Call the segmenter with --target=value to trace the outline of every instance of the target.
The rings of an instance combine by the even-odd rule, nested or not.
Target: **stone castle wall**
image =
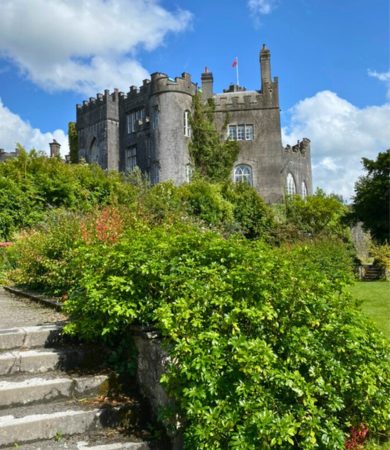
[[[150,80],[144,80],[141,87],[131,86],[129,92],[125,94],[116,90],[112,94],[108,91],[77,106],[77,125],[79,140],[79,157],[85,158],[87,162],[96,162],[104,168],[125,171],[131,166],[131,151],[136,152],[136,164],[155,183],[160,181],[171,180],[178,184],[188,181],[188,170],[190,163],[188,148],[190,137],[184,134],[184,113],[192,110],[192,97],[200,91],[187,72],[173,79],[162,73],[153,73]],[[302,182],[304,182],[308,194],[312,193],[312,184],[310,150],[310,141],[305,139],[295,146],[282,148],[278,85],[278,78],[271,78],[270,53],[264,45],[260,53],[261,71],[261,91],[248,91],[238,86],[232,86],[221,94],[213,94],[213,75],[206,69],[202,76],[202,95],[205,100],[212,98],[215,104],[215,123],[222,136],[227,136],[227,125],[251,124],[254,130],[253,139],[240,141],[240,152],[235,165],[244,164],[251,167],[253,186],[267,202],[274,203],[282,200],[286,190],[286,178],[289,173],[293,176],[297,193],[302,194]],[[129,116],[139,111],[136,122],[129,131]]]

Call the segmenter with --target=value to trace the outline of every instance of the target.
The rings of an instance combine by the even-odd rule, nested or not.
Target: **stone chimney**
[[[205,67],[205,69],[204,74],[203,72],[201,76],[202,90],[202,99],[203,101],[207,101],[208,99],[213,97],[213,74],[209,71],[207,67]]]
[[[269,49],[267,49],[265,44],[263,44],[263,46],[260,52],[260,56],[261,76],[261,90],[264,91],[265,86],[272,82],[271,81],[271,67],[270,62],[271,54]]]

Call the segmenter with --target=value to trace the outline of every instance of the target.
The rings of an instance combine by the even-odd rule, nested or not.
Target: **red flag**
[[[232,65],[233,68],[237,66],[238,62],[238,61],[237,57],[235,57],[233,62]]]

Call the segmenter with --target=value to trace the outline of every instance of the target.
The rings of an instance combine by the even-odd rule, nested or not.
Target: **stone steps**
[[[61,328],[57,325],[47,324],[49,325],[34,326],[30,326],[18,328],[4,329],[0,330],[0,351],[9,350],[20,348],[25,348],[43,347],[57,340],[58,340]]]
[[[96,375],[98,376],[76,377],[60,377],[52,378],[34,377],[19,381],[0,380],[0,408],[8,407],[18,405],[26,405],[38,402],[44,402],[61,398],[74,398],[87,395],[97,395],[101,393],[109,378],[105,375]]]
[[[132,442],[124,441],[122,436],[108,436],[103,434],[99,434],[98,430],[92,436],[82,437],[78,436],[68,437],[59,436],[55,439],[40,441],[36,441],[30,444],[25,444],[18,449],[27,450],[63,450],[67,449],[76,450],[118,450],[122,449],[137,450],[149,450],[150,448],[148,444],[144,442]],[[16,446],[8,446],[6,447],[2,447],[2,450],[15,450]]]
[[[120,422],[122,411],[121,407],[100,406],[99,400],[106,395],[108,388],[108,376],[104,374],[83,374],[82,369],[75,373],[69,371],[83,366],[84,362],[91,359],[91,352],[88,348],[79,345],[65,346],[61,334],[61,327],[55,324],[36,326],[26,326],[0,330],[0,449],[12,448],[41,450],[48,449],[84,449],[109,450],[122,449],[145,450],[149,449],[149,443],[135,440],[125,439],[114,430],[111,437],[104,432]]]
[[[85,433],[99,427],[100,426],[99,417],[101,413],[99,409],[85,410],[78,410],[68,409],[56,412],[52,412],[44,414],[32,414],[19,417],[12,415],[8,415],[0,416],[0,447],[15,444],[42,439],[53,439],[59,436]]]

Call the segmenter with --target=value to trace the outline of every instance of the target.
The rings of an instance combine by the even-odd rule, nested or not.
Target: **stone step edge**
[[[0,447],[35,441],[45,439],[51,439],[61,435],[65,436],[85,433],[93,429],[99,428],[102,426],[99,420],[102,411],[98,409],[90,410],[69,410],[56,412],[48,414],[36,414],[18,418],[10,415],[0,417]]]
[[[55,324],[46,324],[42,325],[0,329],[0,352],[20,348],[24,348],[43,347],[51,338],[58,337],[62,329],[62,326]]]
[[[53,378],[35,377],[17,382],[0,380],[0,408],[21,405],[28,405],[39,402],[46,402],[61,398],[71,398],[79,396],[83,394],[91,393],[103,388],[107,391],[103,384],[108,381],[108,375],[93,375],[88,376]]]
[[[77,450],[118,450],[122,449],[139,450],[149,450],[150,448],[149,444],[145,442],[122,442],[89,446],[88,442],[81,441],[77,443]]]
[[[83,353],[80,349],[47,349],[18,350],[0,353],[0,375],[8,376],[17,373],[40,373],[53,370],[58,369],[61,362],[70,361],[72,356],[75,361],[80,358]]]
[[[14,286],[2,286],[5,290],[13,294],[27,298],[54,308],[59,311],[63,309],[63,303],[59,301],[54,300],[45,296],[45,295],[38,294],[34,292],[21,289]]]

